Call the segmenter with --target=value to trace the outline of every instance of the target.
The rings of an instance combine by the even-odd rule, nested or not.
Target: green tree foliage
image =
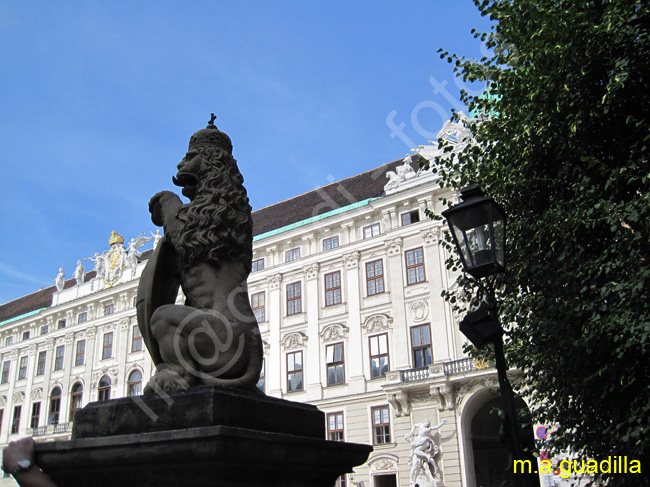
[[[465,149],[459,156],[430,161],[448,185],[458,188],[473,182],[501,203],[508,213],[508,271],[499,298],[501,321],[507,325],[508,361],[525,372],[523,390],[529,389],[535,418],[542,424],[559,426],[552,436],[555,449],[570,449],[588,459],[600,460],[617,454],[642,461],[643,473],[650,468],[650,18],[648,3],[635,0],[474,0],[480,11],[494,21],[491,33],[474,34],[486,42],[493,55],[475,61],[442,52],[464,81],[488,81],[489,96],[475,97],[463,92],[464,101],[475,111],[490,114],[483,122],[470,124],[478,145]],[[647,485],[643,475],[604,475],[611,485]],[[470,290],[472,282],[461,278],[461,284]]]

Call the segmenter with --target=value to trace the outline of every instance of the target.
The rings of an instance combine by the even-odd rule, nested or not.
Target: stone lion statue
[[[248,299],[246,281],[251,269],[252,253],[252,225],[251,208],[236,161],[231,155],[232,145],[228,136],[216,128],[213,117],[206,129],[199,130],[191,138],[187,154],[178,165],[178,172],[172,179],[190,201],[185,205],[175,193],[163,191],[153,196],[148,205],[153,223],[164,228],[164,234],[143,272],[138,289],[137,312],[141,333],[157,370],[143,392],[150,395],[158,390],[173,391],[199,385],[217,385],[255,391],[262,365],[262,343],[259,329]],[[175,304],[180,286],[185,297],[185,304]]]

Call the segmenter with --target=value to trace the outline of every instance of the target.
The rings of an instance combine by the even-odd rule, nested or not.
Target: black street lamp
[[[442,212],[442,216],[446,218],[465,271],[478,280],[482,278],[502,274],[505,270],[505,243],[506,215],[502,208],[490,197],[485,196],[476,185],[471,185],[461,190],[462,202]],[[460,331],[480,350],[490,343],[494,345],[495,356],[501,395],[502,409],[502,438],[507,441],[512,458],[508,469],[512,476],[512,485],[526,487],[531,485],[528,475],[514,475],[513,470],[514,460],[525,460],[524,453],[520,438],[513,390],[507,377],[507,367],[503,350],[502,327],[498,320],[497,307],[494,291],[494,281],[488,280],[487,287],[479,282],[479,286],[486,291],[478,309],[467,314],[460,324]]]

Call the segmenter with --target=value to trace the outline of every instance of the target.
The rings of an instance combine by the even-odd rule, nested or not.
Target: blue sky
[[[475,58],[485,54],[485,47],[471,35],[470,29],[489,30],[488,20],[481,18],[471,0],[387,1],[166,1],[69,1],[63,2],[0,0],[0,158],[4,174],[0,181],[0,304],[52,285],[60,265],[71,278],[77,260],[107,249],[112,229],[129,238],[156,230],[146,209],[150,196],[163,189],[178,191],[170,182],[192,133],[205,126],[212,111],[217,114],[216,126],[228,133],[254,210],[405,156],[413,144],[423,144],[436,133],[458,103],[461,81],[454,79],[452,67],[435,53],[440,48]]]

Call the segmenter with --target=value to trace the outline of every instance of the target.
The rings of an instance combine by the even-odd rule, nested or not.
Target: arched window
[[[61,390],[59,387],[55,387],[52,391],[50,397],[50,405],[48,417],[48,425],[55,425],[59,423],[60,408],[61,400]]]
[[[142,395],[142,375],[139,370],[135,370],[129,375],[128,382],[128,396],[137,396]]]
[[[83,392],[83,388],[82,384],[78,382],[72,387],[71,394],[70,411],[69,418],[69,422],[73,422],[75,412],[81,408],[82,404]]]
[[[111,382],[108,376],[105,375],[100,379],[98,387],[98,400],[101,401],[109,400],[110,396]]]

